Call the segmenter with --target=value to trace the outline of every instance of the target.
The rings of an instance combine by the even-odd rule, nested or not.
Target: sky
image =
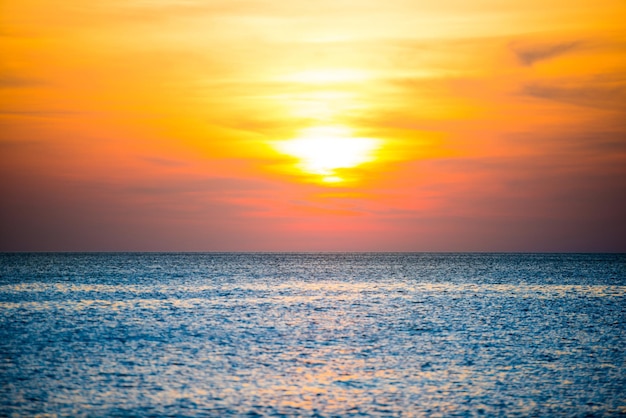
[[[79,0],[5,0],[0,3],[0,251],[587,251],[626,252],[626,2],[622,0],[474,0],[331,0],[310,1],[248,0],[110,0],[102,3]]]

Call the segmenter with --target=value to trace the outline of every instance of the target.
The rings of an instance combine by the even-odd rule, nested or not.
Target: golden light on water
[[[376,139],[352,136],[349,128],[341,126],[317,126],[302,130],[299,137],[289,140],[276,143],[275,147],[279,152],[298,158],[297,168],[307,174],[316,175],[322,182],[331,183],[341,182],[346,179],[338,174],[338,170],[354,168],[365,163],[373,161],[376,157],[375,151],[380,147],[380,140]]]

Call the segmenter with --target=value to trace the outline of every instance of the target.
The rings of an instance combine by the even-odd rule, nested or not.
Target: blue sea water
[[[626,254],[500,254],[288,253],[106,254],[0,254],[0,416],[545,416],[616,416],[626,414]]]

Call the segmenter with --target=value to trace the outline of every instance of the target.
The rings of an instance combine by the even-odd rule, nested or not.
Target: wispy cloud
[[[182,167],[188,165],[185,161],[170,159],[166,158],[154,157],[140,157],[140,159],[151,164],[162,167]]]
[[[536,82],[525,85],[522,89],[522,93],[532,97],[551,100],[580,106],[611,110],[624,112],[624,105],[626,102],[626,78],[621,80],[616,80],[612,77],[603,78],[601,77],[596,77],[592,79],[574,80],[564,80],[561,82]]]
[[[39,79],[6,74],[0,74],[0,88],[23,88],[38,87],[47,83],[43,80]]]
[[[222,195],[245,191],[249,193],[256,192],[267,191],[275,188],[270,182],[252,179],[234,178],[223,178],[189,178],[168,180],[160,179],[155,179],[154,181],[124,186],[128,192],[134,195],[139,194],[151,196],[176,195],[199,193],[215,195]]]
[[[513,43],[510,47],[515,54],[520,63],[525,66],[531,66],[537,62],[552,59],[584,47],[585,43],[581,41],[568,41],[564,42],[553,43],[534,45],[521,45],[517,43]]]

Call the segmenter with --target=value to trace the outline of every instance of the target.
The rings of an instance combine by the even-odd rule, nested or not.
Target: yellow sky
[[[87,249],[308,250],[451,250],[566,249],[574,241],[581,249],[625,248],[620,212],[624,207],[626,68],[626,1],[388,1],[110,1],[93,4],[82,1],[7,0],[0,4],[0,135],[4,221],[11,232],[3,248]],[[67,238],[57,238],[76,219]]]

